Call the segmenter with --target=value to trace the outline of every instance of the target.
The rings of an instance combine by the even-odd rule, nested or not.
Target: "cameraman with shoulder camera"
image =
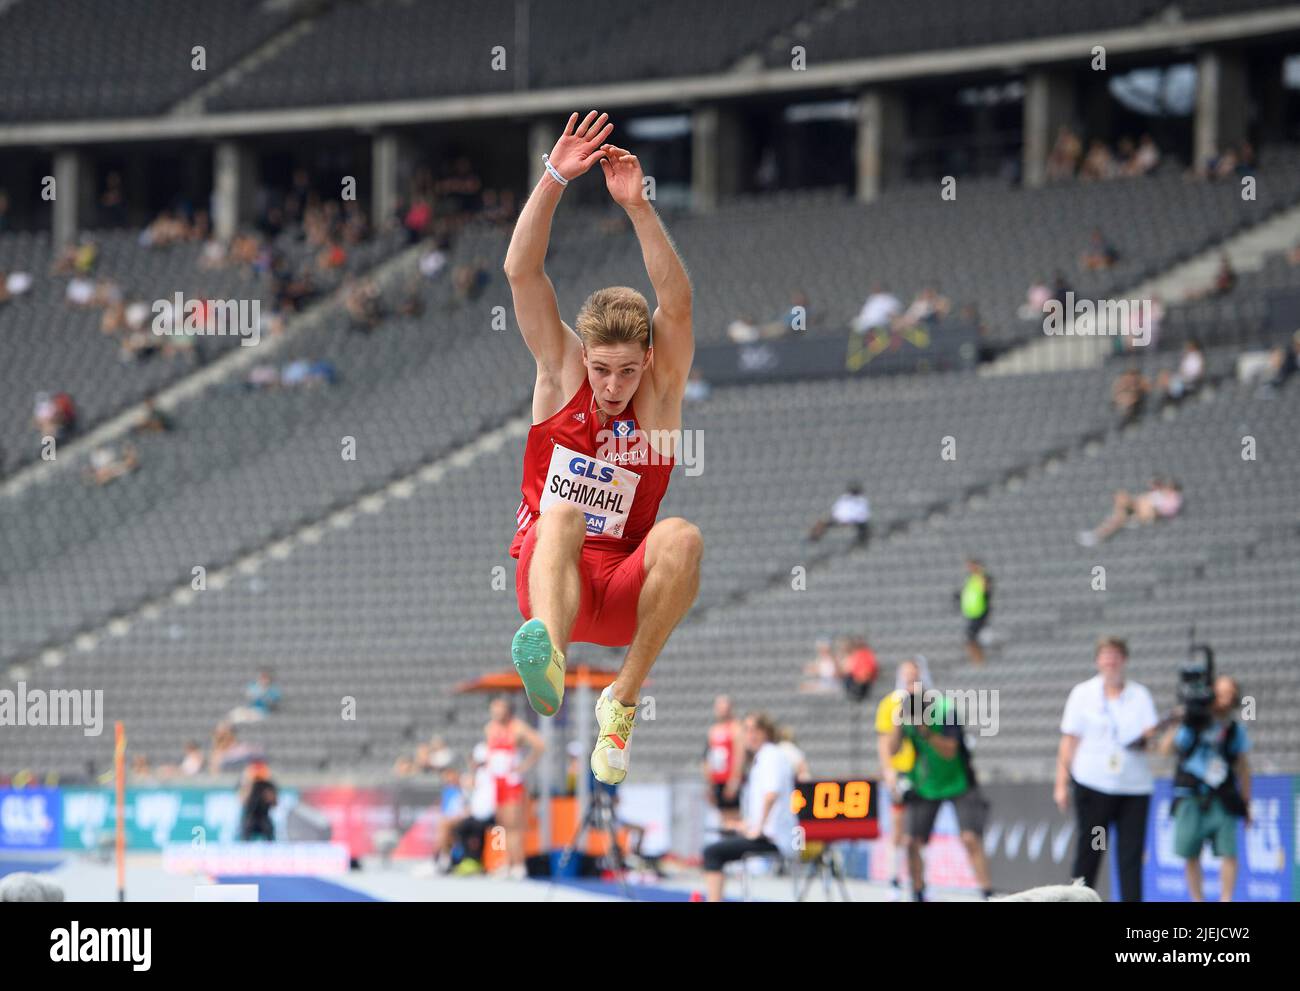
[[[1220,901],[1231,901],[1237,874],[1237,822],[1243,819],[1249,826],[1250,773],[1246,755],[1251,747],[1245,728],[1232,716],[1241,699],[1237,682],[1227,675],[1212,679],[1212,659],[1198,680],[1193,673],[1185,670],[1180,688],[1181,706],[1174,712],[1181,724],[1170,728],[1158,744],[1161,755],[1177,754],[1178,760],[1174,781],[1175,852],[1186,860],[1186,878],[1192,901],[1203,901],[1203,876],[1199,858],[1205,842],[1210,840],[1215,855],[1222,858],[1220,877]]]

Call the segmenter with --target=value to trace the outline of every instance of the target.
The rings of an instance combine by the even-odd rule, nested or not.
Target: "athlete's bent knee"
[[[681,568],[698,568],[703,549],[703,541],[701,532],[698,526],[682,518],[670,518],[661,522],[656,542],[657,557]]]
[[[558,502],[541,513],[536,525],[544,528],[543,532],[555,530],[567,535],[585,539],[586,525],[584,512],[577,506],[567,502]]]

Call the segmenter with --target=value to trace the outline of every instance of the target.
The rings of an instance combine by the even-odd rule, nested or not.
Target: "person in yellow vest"
[[[991,612],[992,579],[979,560],[972,558],[967,560],[968,577],[956,596],[960,610],[966,622],[966,651],[972,663],[978,666],[984,664],[985,656],[980,640],[980,635],[987,623]]]
[[[883,698],[877,706],[875,722],[880,766],[889,796],[890,806],[889,833],[885,848],[888,852],[888,868],[893,900],[898,901],[903,899],[902,874],[907,864],[905,853],[907,838],[904,820],[904,803],[916,757],[915,749],[910,740],[904,739],[897,753],[891,755],[888,748],[889,740],[895,726],[899,724],[901,707],[916,683],[928,683],[929,675],[924,657],[902,661],[897,668],[895,689]]]

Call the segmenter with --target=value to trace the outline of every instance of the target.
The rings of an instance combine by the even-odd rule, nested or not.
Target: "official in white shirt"
[[[751,713],[743,721],[745,746],[753,756],[745,781],[742,799],[744,834],[724,834],[724,838],[705,847],[702,853],[709,902],[723,900],[723,866],[750,853],[767,853],[791,856],[794,850],[797,819],[791,807],[791,799],[795,784],[795,774],[788,758],[778,742],[778,730],[772,719],[764,713]]]
[[[1155,781],[1145,748],[1160,727],[1156,708],[1148,688],[1126,678],[1127,644],[1121,638],[1109,637],[1099,640],[1096,652],[1098,675],[1072,688],[1062,716],[1054,798],[1063,813],[1069,806],[1069,786],[1072,781],[1077,820],[1076,851],[1071,874],[1093,888],[1105,844],[1104,831],[1114,824],[1121,900],[1128,902],[1142,901],[1142,853],[1145,840],[1147,816]]]

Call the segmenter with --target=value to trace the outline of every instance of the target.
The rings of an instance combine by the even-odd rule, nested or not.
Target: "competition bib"
[[[710,768],[713,772],[721,774],[727,771],[730,760],[730,748],[723,746],[712,746],[709,751],[709,762]]]
[[[587,534],[622,537],[641,477],[636,473],[609,463],[593,456],[574,451],[556,442],[547,472],[538,511],[544,513],[548,507],[562,500],[576,505],[584,511]]]

